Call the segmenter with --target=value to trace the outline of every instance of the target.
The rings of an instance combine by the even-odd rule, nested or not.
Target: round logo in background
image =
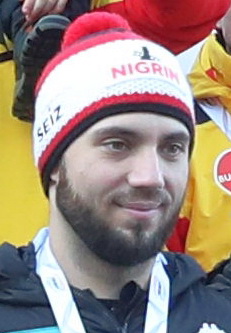
[[[231,195],[231,148],[227,150],[223,151],[217,158],[214,165],[214,176],[216,184],[223,190],[230,195]]]

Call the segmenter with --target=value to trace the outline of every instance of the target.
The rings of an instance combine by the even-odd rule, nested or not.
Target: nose
[[[163,166],[161,163],[161,159],[155,149],[150,149],[146,151],[137,155],[132,162],[130,166],[130,171],[127,177],[128,183],[133,187],[160,187],[160,188],[164,187],[164,179]]]

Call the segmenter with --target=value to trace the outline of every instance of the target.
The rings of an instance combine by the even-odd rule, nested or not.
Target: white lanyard
[[[52,253],[49,244],[49,230],[45,228],[38,233],[33,242],[35,246],[36,256],[36,270],[41,279],[42,283],[47,295],[59,329],[61,333],[86,333],[86,331],[83,324],[76,304],[73,299],[67,280]],[[169,302],[169,280],[164,268],[163,269],[163,264],[167,264],[165,257],[161,254],[158,254],[153,267],[150,285],[148,303],[145,324],[144,333],[166,333],[167,331],[168,308]]]
[[[203,110],[214,122],[231,141],[231,116],[229,112],[225,110],[226,109],[222,106],[216,105],[211,105],[207,104],[199,103],[201,108],[203,109]]]

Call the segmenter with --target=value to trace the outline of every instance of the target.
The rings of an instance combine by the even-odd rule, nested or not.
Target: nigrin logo
[[[147,47],[142,47],[142,51],[137,51],[133,54],[141,59],[139,61],[127,63],[123,63],[115,67],[111,67],[111,74],[113,79],[118,79],[118,78],[130,76],[140,74],[152,74],[157,76],[166,78],[174,83],[179,84],[180,80],[178,74],[175,69],[165,65],[161,63],[161,62],[157,57],[153,57],[150,53]]]
[[[179,80],[178,73],[173,70],[172,68],[165,66],[162,65],[156,62],[142,61],[140,61],[134,64],[130,63],[126,64],[122,64],[121,66],[116,68],[114,67],[110,70],[112,70],[112,75],[113,79],[117,79],[118,77],[125,76],[130,76],[138,73],[141,74],[146,74],[148,73],[162,77],[165,77],[170,80],[178,84],[179,84]]]
[[[217,158],[214,165],[214,178],[217,185],[223,190],[230,195],[231,195],[231,149],[228,149],[221,153]]]

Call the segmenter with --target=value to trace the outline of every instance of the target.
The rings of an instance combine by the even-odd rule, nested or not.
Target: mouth
[[[131,215],[136,218],[147,219],[153,218],[153,217],[157,215],[162,208],[163,204],[162,201],[153,202],[149,201],[138,201],[136,202],[128,202],[121,204],[122,203],[118,204],[117,205],[130,215]]]
[[[137,201],[135,202],[128,202],[121,205],[123,207],[129,209],[144,211],[146,211],[158,209],[158,208],[162,203],[159,201],[155,202],[147,201]]]

